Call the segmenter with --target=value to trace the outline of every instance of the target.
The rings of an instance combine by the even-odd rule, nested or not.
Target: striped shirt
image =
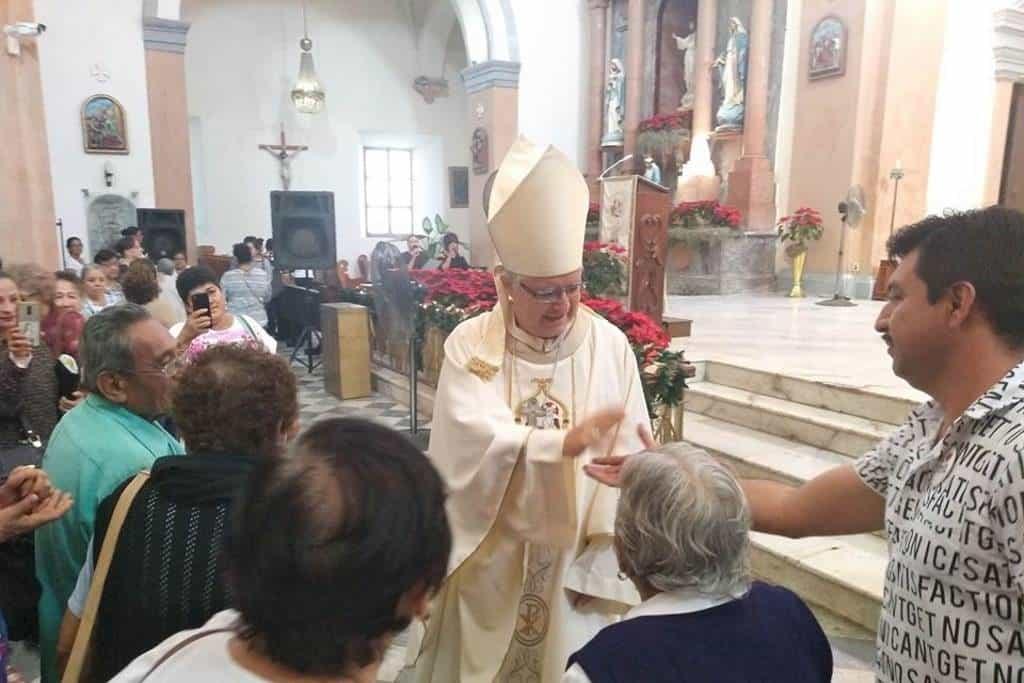
[[[257,267],[253,267],[248,272],[240,268],[227,271],[221,278],[221,285],[227,305],[227,310],[234,314],[245,315],[257,322],[261,326],[266,326],[268,321],[264,305],[270,296],[270,278],[264,269]]]

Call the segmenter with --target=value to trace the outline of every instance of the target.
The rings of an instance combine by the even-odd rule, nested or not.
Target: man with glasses
[[[631,585],[619,579],[611,541],[618,493],[587,479],[581,467],[593,457],[641,450],[638,426],[649,423],[636,361],[624,334],[580,304],[582,252],[590,192],[578,170],[561,152],[518,140],[494,176],[490,196],[485,198],[490,236],[502,264],[495,273],[499,304],[494,309],[461,324],[448,338],[436,397],[429,454],[447,482],[450,494],[447,506],[454,539],[449,575],[434,604],[421,648],[417,648],[416,681],[560,680],[570,654],[639,599]]]
[[[168,409],[171,388],[170,369],[176,355],[175,339],[143,307],[130,303],[104,309],[89,319],[84,329],[80,348],[82,371],[81,386],[90,393],[83,403],[64,416],[52,434],[41,465],[54,486],[71,494],[76,505],[61,519],[36,533],[36,572],[43,591],[39,606],[43,682],[58,681],[55,654],[60,620],[84,560],[99,503],[127,478],[148,467],[160,456],[183,454],[182,445],[154,421]]]

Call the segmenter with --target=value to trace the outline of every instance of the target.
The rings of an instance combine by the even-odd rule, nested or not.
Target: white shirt
[[[185,355],[191,361],[200,353],[208,348],[224,343],[236,343],[248,339],[252,339],[263,346],[268,353],[276,353],[277,341],[266,332],[257,322],[246,316],[233,313],[233,322],[231,326],[223,330],[209,330],[192,341]],[[185,324],[179,323],[169,328],[169,333],[172,337],[177,338]]]
[[[240,616],[236,610],[225,610],[216,614],[199,629],[181,632],[172,636],[156,647],[140,656],[113,679],[110,683],[137,683],[144,679],[149,683],[187,681],[191,683],[222,683],[229,680],[238,683],[262,683],[266,680],[239,666],[230,655],[228,645],[235,634],[233,630],[209,635],[193,641],[176,652],[145,678],[164,654],[190,636],[198,632],[219,629],[232,629]]]
[[[690,589],[682,589],[674,591],[655,595],[628,611],[624,616],[622,621],[640,617],[676,615],[702,611],[734,601],[743,596],[709,596]],[[571,666],[562,677],[562,683],[590,683],[590,679],[582,667],[577,663]]]
[[[914,410],[904,425],[854,465],[864,483],[885,498],[885,526],[890,547],[877,640],[876,675],[880,681],[1018,680],[1024,664],[1024,416],[1024,364],[1018,365],[961,415],[937,444],[943,411],[931,401]]]

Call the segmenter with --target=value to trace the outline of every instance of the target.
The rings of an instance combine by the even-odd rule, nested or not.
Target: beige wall
[[[495,255],[487,229],[485,214],[482,201],[483,190],[490,173],[494,172],[515,140],[518,133],[518,120],[519,90],[514,88],[491,87],[468,96],[472,129],[483,127],[487,129],[489,137],[489,171],[487,175],[477,175],[470,169],[470,201],[469,205],[471,254],[470,260],[474,266],[494,266]],[[482,107],[483,117],[477,117],[478,107]]]
[[[152,157],[156,208],[184,209],[186,217],[186,241],[190,260],[196,259],[196,241],[190,155],[187,100],[185,82],[184,54],[148,49],[146,54],[147,89],[149,105]]]
[[[41,81],[37,47],[33,39],[21,40],[21,57],[8,56],[0,43],[0,130],[4,131],[0,161],[0,255],[6,263],[32,261],[49,268],[57,268],[62,261],[54,224],[55,218],[46,131],[44,123]],[[0,25],[21,21],[32,21],[34,17],[32,0],[0,0]]]
[[[805,0],[802,7],[799,46],[792,156],[789,185],[788,205],[779,209],[786,215],[801,206],[809,206],[822,212],[825,223],[825,235],[809,251],[806,268],[808,272],[828,272],[834,270],[840,226],[836,205],[845,194],[851,182],[856,131],[856,117],[863,36],[864,0]],[[807,59],[811,29],[826,15],[838,15],[847,25],[849,45],[846,61],[846,71],[843,76],[810,81],[807,77]]]

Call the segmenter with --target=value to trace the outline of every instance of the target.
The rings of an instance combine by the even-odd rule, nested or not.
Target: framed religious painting
[[[96,154],[129,154],[124,109],[116,99],[108,95],[101,95],[90,96],[84,103],[81,110],[81,119],[85,152]]]
[[[845,71],[845,66],[847,47],[847,28],[840,18],[830,15],[819,21],[811,31],[808,75],[811,80],[843,75]]]
[[[449,180],[450,208],[468,208],[469,204],[469,167],[448,167]]]

